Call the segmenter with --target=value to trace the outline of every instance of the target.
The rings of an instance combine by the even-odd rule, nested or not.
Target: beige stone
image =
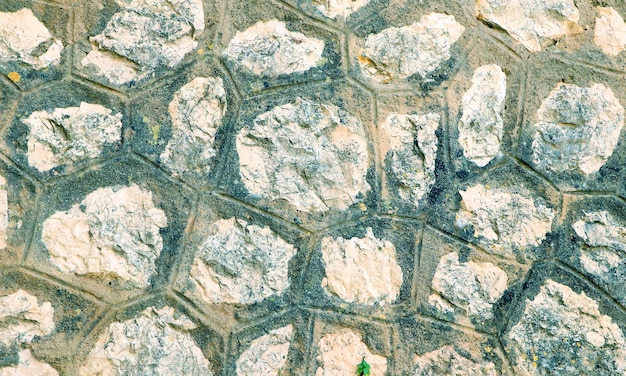
[[[597,16],[595,20],[594,37],[594,44],[599,47],[606,54],[612,56],[617,56],[626,46],[626,24],[620,14],[614,9],[610,7],[596,7]]]
[[[316,371],[315,376],[345,376],[355,374],[357,366],[364,358],[370,366],[370,376],[384,376],[387,370],[387,359],[382,356],[372,354],[367,347],[362,341],[361,337],[350,329],[344,328],[335,332],[324,335],[320,340],[318,344],[318,354],[317,359],[320,364]]]
[[[350,15],[369,3],[370,0],[312,0],[315,5],[317,5],[317,9],[323,14],[327,17],[335,19],[336,18],[348,18]]]
[[[0,376],[58,376],[59,374],[56,370],[46,363],[38,361],[32,354],[30,349],[20,350],[18,354],[19,360],[18,364],[14,366],[4,367],[0,368]]]
[[[249,347],[240,356],[236,363],[236,372],[237,376],[247,376],[251,375],[260,376],[277,376],[282,375],[281,371],[286,363],[294,326],[290,325],[270,331],[269,333],[253,340]]]
[[[479,363],[460,355],[452,346],[448,345],[422,355],[415,358],[415,371],[414,376],[433,376],[437,375],[456,376],[498,376],[494,363],[490,362]]]
[[[14,344],[19,345],[29,343],[33,340],[35,336],[44,337],[52,333],[55,329],[54,318],[54,310],[50,302],[38,303],[38,298],[21,289],[14,293],[0,297],[0,343],[7,347]]]

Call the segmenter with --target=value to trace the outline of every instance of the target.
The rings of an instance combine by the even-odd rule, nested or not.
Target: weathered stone
[[[275,107],[271,110],[256,117],[252,126],[245,126],[236,137],[236,145],[239,155],[241,179],[251,195],[272,200],[285,200],[290,203],[298,210],[306,212],[326,211],[330,209],[342,210],[359,201],[370,187],[366,180],[368,164],[368,152],[364,128],[360,120],[335,106],[313,103],[297,97],[296,102]]]
[[[0,175],[0,250],[5,249],[7,246],[8,235],[9,219],[8,192],[7,189],[7,181],[4,176]]]
[[[28,118],[22,119],[22,123],[29,127],[28,144],[28,163],[42,172],[48,171],[58,166],[97,157],[101,153],[104,144],[117,142],[121,141],[122,114],[113,114],[111,110],[101,105],[82,102],[79,107],[56,108],[52,113],[45,111],[34,111]]]
[[[322,239],[321,246],[322,257],[325,267],[326,276],[321,283],[327,294],[335,295],[348,302],[371,305],[377,303],[381,305],[394,302],[398,295],[403,281],[402,271],[396,261],[395,246],[389,241],[376,238],[373,233],[372,229],[368,227],[363,238],[354,237],[350,239],[326,237]]]
[[[210,227],[210,234],[199,248],[190,273],[190,278],[195,287],[194,293],[206,303],[233,303],[250,304],[261,301],[272,295],[281,295],[289,286],[289,261],[296,253],[296,248],[282,239],[269,228],[249,224],[243,220],[232,218],[215,221]]]
[[[360,336],[349,329],[343,328],[335,332],[324,335],[320,340],[318,344],[318,349],[319,353],[317,359],[321,364],[316,371],[315,376],[337,376],[354,375],[358,364],[364,359],[370,366],[370,376],[382,376],[386,373],[387,367],[387,359],[382,356],[372,354],[362,340]]]
[[[237,32],[222,55],[239,68],[255,75],[272,77],[305,72],[321,63],[325,42],[321,40],[308,37],[301,33],[288,31],[283,21],[271,20],[266,22],[260,21],[242,32]]]
[[[489,189],[481,183],[459,192],[462,198],[461,207],[457,215],[456,225],[463,228],[469,225],[473,226],[474,236],[479,237],[479,242],[493,253],[507,257],[514,258],[513,249],[540,245],[546,235],[551,229],[552,221],[555,215],[554,211],[541,203],[535,203],[533,199],[520,194],[498,189]]]
[[[366,38],[364,48],[359,57],[359,61],[362,72],[369,78],[381,83],[387,83],[402,80],[416,74],[429,81],[428,75],[437,69],[442,62],[446,61],[451,57],[450,48],[461,36],[465,28],[455,20],[454,16],[436,13],[432,13],[422,17],[420,21],[411,25],[399,28],[394,27],[386,29],[377,34],[370,35]]]
[[[246,376],[250,375],[261,376],[278,376],[286,363],[293,329],[292,324],[284,327],[270,331],[269,333],[253,340],[248,349],[243,352],[236,363],[236,374],[239,376]]]
[[[577,24],[579,17],[579,12],[573,0],[514,0],[510,1],[490,0],[476,0],[476,14],[478,18],[497,25],[509,33],[512,37],[520,42],[531,52],[540,52],[542,48],[552,44],[554,40],[570,35],[582,33],[583,29]]]
[[[344,18],[348,18],[350,15],[369,3],[370,0],[312,0],[313,4],[317,5],[317,9],[325,16],[334,19],[338,17]]]
[[[526,299],[524,314],[506,335],[508,349],[516,360],[518,372],[529,375],[623,375],[626,370],[626,345],[622,331],[609,316],[600,313],[597,302],[582,293],[576,293],[569,287],[548,279],[533,300]]]
[[[597,16],[595,20],[594,37],[594,44],[599,47],[606,54],[612,56],[617,56],[620,52],[626,48],[626,24],[620,14],[611,7],[596,7]]]
[[[52,262],[61,272],[82,275],[86,274],[119,278],[138,287],[145,287],[156,270],[155,262],[164,244],[158,230],[168,225],[164,211],[154,207],[151,192],[145,191],[135,184],[128,186],[114,190],[110,187],[98,189],[87,195],[81,203],[73,205],[70,210],[57,212],[44,221],[41,238],[48,250]]]
[[[98,75],[103,76],[112,83],[120,85],[140,80],[151,74],[158,68],[173,67],[180,63],[186,54],[197,47],[196,39],[203,33],[205,24],[203,6],[201,0],[133,0],[118,3],[123,9],[112,16],[102,33],[90,38],[92,50],[81,62],[82,66],[92,67]]]
[[[194,172],[198,174],[207,174],[210,170],[210,162],[217,153],[213,146],[218,128],[221,126],[223,117],[226,111],[227,101],[222,79],[211,77],[197,77],[177,91],[169,105],[168,110],[172,118],[173,134],[160,158],[163,163],[172,170],[174,177],[187,172]]]
[[[12,294],[0,297],[0,343],[7,347],[13,344],[21,344],[30,343],[35,336],[43,337],[52,333],[55,329],[55,325],[53,320],[54,310],[50,302],[45,302],[38,304],[38,298],[21,289]]]
[[[163,376],[170,375],[211,376],[210,363],[204,356],[201,349],[195,342],[190,333],[198,327],[183,314],[176,314],[174,308],[168,307],[158,309],[151,307],[146,309],[137,317],[121,322],[115,322],[109,325],[106,331],[98,340],[89,354],[84,365],[79,369],[79,375],[135,376],[146,375]]]
[[[399,181],[398,193],[402,199],[418,207],[419,202],[430,190],[435,181],[435,164],[438,140],[435,132],[439,126],[440,116],[436,113],[430,113],[415,115],[398,114],[393,113],[388,115],[385,121],[380,127],[381,133],[380,141],[381,151],[390,165],[395,178]]]
[[[0,376],[18,376],[22,375],[35,376],[59,376],[58,372],[48,364],[39,361],[34,357],[29,349],[18,351],[19,360],[18,364],[14,366],[4,367],[0,368]]]
[[[574,172],[588,175],[598,171],[605,163],[612,154],[618,142],[619,136],[624,123],[624,109],[610,88],[601,84],[594,84],[588,88],[584,88],[571,84],[559,83],[542,103],[537,112],[538,122],[534,124],[535,133],[532,141],[533,161],[539,168],[556,172]]]
[[[506,92],[506,76],[498,65],[491,64],[481,66],[475,70],[472,80],[472,85],[464,95],[462,101],[462,116],[458,124],[459,134],[459,143],[463,149],[465,157],[480,167],[484,167],[498,154],[503,134],[503,122],[502,115]]]
[[[15,61],[20,62],[38,70],[58,64],[61,59],[61,53],[63,50],[63,45],[61,41],[53,37],[43,23],[40,22],[30,9],[24,8],[14,12],[4,13],[0,11],[0,61],[9,62]]]
[[[432,376],[436,375],[459,376],[497,376],[495,365],[491,362],[479,363],[460,355],[453,347],[448,345],[427,353],[421,356],[416,356],[415,363],[415,371],[414,376]]]

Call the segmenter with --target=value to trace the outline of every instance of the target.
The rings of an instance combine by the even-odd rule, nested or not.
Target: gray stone
[[[286,363],[293,330],[292,324],[284,327],[270,331],[269,333],[253,340],[249,347],[240,356],[236,363],[236,372],[237,376],[247,376],[251,375],[260,376],[275,376],[282,375],[281,371]]]
[[[497,376],[495,365],[491,362],[477,363],[457,353],[454,347],[448,345],[427,353],[421,356],[416,356],[415,363],[415,371],[414,376],[434,376],[438,375],[455,376]]]
[[[58,376],[59,374],[56,370],[46,363],[38,361],[32,354],[30,349],[20,350],[18,354],[19,358],[19,362],[14,366],[4,367],[0,368],[0,376],[18,376],[22,375],[27,376]]]

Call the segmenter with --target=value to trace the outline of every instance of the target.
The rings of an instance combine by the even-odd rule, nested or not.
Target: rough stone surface
[[[327,17],[332,18],[348,18],[350,15],[369,3],[370,0],[313,0],[313,2],[317,7],[318,10]]]
[[[117,142],[121,141],[122,114],[116,113],[101,105],[82,102],[79,107],[56,108],[52,113],[45,111],[34,111],[28,118],[22,119],[23,123],[29,127],[28,144],[28,163],[42,172],[48,171],[58,166],[97,157],[101,153],[104,144]]]
[[[380,127],[381,132],[380,137],[381,152],[385,157],[385,161],[389,163],[394,176],[399,181],[398,192],[401,198],[417,206],[419,202],[430,190],[435,181],[435,163],[437,152],[438,139],[435,132],[439,126],[440,118],[439,114],[431,113],[411,115],[391,113]]]
[[[4,176],[0,175],[0,250],[5,249],[7,246],[8,235],[9,219],[8,192],[7,190],[7,181]]]
[[[23,290],[19,290],[12,294],[0,297],[0,343],[7,347],[14,344],[19,345],[29,343],[33,340],[35,336],[43,337],[53,333],[55,326],[53,319],[54,310],[50,302],[39,303],[36,297]]]
[[[381,356],[372,354],[367,347],[362,341],[361,337],[349,329],[345,328],[333,333],[327,334],[322,337],[318,344],[319,353],[317,358],[320,365],[316,371],[315,376],[338,376],[353,375],[356,370],[356,366],[365,358],[366,362],[371,366],[370,371],[372,376],[383,376],[387,369],[387,359]]]
[[[465,28],[455,20],[454,16],[436,13],[432,13],[422,17],[419,22],[399,28],[395,27],[388,28],[377,34],[370,35],[366,38],[364,47],[359,57],[359,62],[363,73],[369,78],[381,83],[387,83],[404,79],[417,74],[424,79],[428,79],[428,75],[437,69],[442,62],[446,61],[451,57],[450,48],[461,36]]]
[[[503,122],[502,115],[506,93],[506,75],[498,65],[492,64],[481,66],[475,70],[472,80],[472,85],[462,98],[462,116],[458,124],[459,132],[459,142],[466,158],[480,167],[484,167],[498,154],[503,134]]]
[[[495,366],[492,362],[478,363],[461,355],[451,346],[445,346],[421,356],[416,356],[415,363],[415,371],[414,376],[433,376],[437,375],[458,376],[498,376]]]
[[[286,27],[284,22],[276,20],[271,20],[266,22],[259,22],[242,32],[238,32],[229,43],[223,54],[225,58],[246,71],[255,75],[272,77],[305,72],[321,63],[325,41],[308,37],[302,33],[289,31]]]
[[[22,376],[20,375],[29,376],[58,376],[59,374],[56,370],[46,363],[41,362],[34,358],[30,349],[22,350],[18,353],[19,359],[18,365],[5,367],[0,368],[0,376]]]
[[[177,91],[169,105],[168,110],[172,118],[173,134],[160,158],[163,163],[172,170],[174,176],[189,172],[194,172],[200,174],[207,174],[210,170],[210,162],[217,152],[213,147],[217,130],[221,126],[223,117],[227,108],[226,94],[221,78],[207,77],[197,77]]]
[[[79,375],[110,375],[129,376],[152,375],[156,376],[175,375],[211,376],[210,363],[204,356],[201,349],[194,341],[190,334],[197,326],[183,314],[176,314],[173,308],[167,307],[158,309],[151,307],[146,309],[135,318],[110,324],[106,331],[98,340],[89,354],[85,363],[80,369]]]
[[[286,200],[298,210],[306,212],[328,211],[330,208],[342,210],[357,202],[371,188],[366,180],[368,164],[368,154],[364,128],[359,119],[333,105],[317,104],[297,97],[295,102],[275,107],[271,110],[256,117],[252,126],[246,126],[237,134],[236,145],[239,156],[241,178],[250,194],[272,200]]]
[[[537,112],[538,122],[534,124],[535,133],[532,141],[533,161],[538,167],[559,173],[566,172],[574,172],[588,175],[598,171],[605,163],[612,154],[617,144],[624,121],[624,109],[610,88],[601,84],[594,84],[588,88],[584,88],[571,84],[560,83],[554,88],[543,102]]]
[[[158,230],[167,226],[167,220],[164,211],[154,207],[151,192],[142,190],[139,186],[133,184],[127,187],[116,189],[109,187],[99,189],[87,195],[81,203],[73,205],[70,210],[57,212],[44,221],[41,238],[49,253],[51,262],[62,272],[83,275],[111,276],[141,287],[147,286],[150,278],[156,271],[155,261],[163,248],[163,242]]]
[[[594,44],[599,47],[606,54],[612,56],[617,56],[626,46],[626,24],[620,14],[611,7],[596,7],[597,16],[595,20],[594,37]]]
[[[61,53],[63,50],[63,45],[61,41],[53,37],[43,23],[40,22],[30,9],[24,8],[14,12],[4,13],[0,11],[0,61],[9,62],[15,61],[20,62],[38,70],[58,64],[61,60]]]
[[[580,33],[584,30],[577,24],[579,20],[579,12],[573,0],[514,0],[510,1],[490,0],[476,0],[476,14],[478,18],[497,25],[508,32],[512,37],[522,43],[530,52],[538,52],[549,45],[554,44],[553,40]]]
[[[295,247],[286,242],[267,227],[252,225],[243,220],[232,218],[217,221],[211,225],[210,234],[199,248],[190,273],[190,278],[195,287],[195,294],[207,303],[236,303],[249,304],[261,301],[272,295],[281,295],[289,286],[289,261],[296,253]]]
[[[282,370],[286,362],[293,330],[293,325],[287,326],[273,330],[271,332],[256,339],[252,342],[247,350],[242,353],[236,363],[236,372],[237,376],[246,376],[250,375],[261,376],[278,376],[280,371]]]
[[[569,287],[548,279],[533,300],[527,300],[523,315],[506,335],[509,349],[516,359],[518,370],[524,374],[533,375],[623,375],[626,370],[626,345],[622,331],[609,317],[600,313],[597,302],[582,293],[576,293]]]

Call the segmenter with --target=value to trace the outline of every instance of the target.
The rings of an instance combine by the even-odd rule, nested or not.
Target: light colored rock
[[[469,317],[482,321],[493,319],[492,305],[501,298],[507,287],[508,278],[505,272],[501,269],[489,262],[483,263],[477,263],[470,261],[460,264],[457,253],[451,252],[441,258],[432,280],[432,287],[436,294],[441,296],[453,305],[465,312]]]
[[[453,347],[448,345],[427,353],[421,356],[416,356],[415,361],[415,371],[414,376],[433,376],[437,375],[456,376],[498,376],[494,363],[490,362],[481,363],[475,362],[459,354]]]
[[[249,224],[243,220],[232,218],[215,221],[209,228],[210,234],[199,248],[190,273],[190,278],[195,288],[194,294],[207,303],[231,303],[252,304],[273,295],[281,295],[289,286],[289,261],[297,252],[295,247],[282,239],[269,228]]]
[[[79,107],[56,108],[52,113],[45,111],[35,111],[27,118],[21,120],[29,128],[27,157],[30,165],[36,168],[42,173],[58,166],[97,157],[101,153],[104,144],[117,142],[121,141],[122,114],[114,113],[109,109],[101,105],[82,102]]]
[[[533,300],[526,299],[524,314],[506,335],[508,349],[516,360],[518,370],[524,375],[623,375],[626,370],[626,345],[622,331],[609,316],[600,313],[597,302],[582,293],[576,293],[569,287],[548,279]]]
[[[278,376],[286,362],[293,330],[293,326],[289,325],[284,327],[270,331],[269,333],[253,340],[248,349],[243,352],[236,363],[236,376],[247,376],[251,375],[260,376]]]
[[[412,115],[390,113],[380,127],[380,140],[381,152],[389,163],[395,178],[399,181],[398,192],[401,198],[418,207],[420,201],[430,190],[435,181],[435,163],[437,151],[438,139],[435,133],[439,126],[440,116],[436,113],[431,113]]]
[[[462,116],[458,124],[459,134],[459,142],[466,158],[482,168],[498,155],[503,134],[503,122],[502,115],[506,93],[506,75],[498,65],[492,64],[482,66],[476,69],[472,78],[472,85],[462,98]]]
[[[596,7],[597,16],[595,20],[594,37],[594,44],[599,47],[606,54],[612,56],[617,56],[620,52],[626,48],[626,24],[620,14],[611,7]]]
[[[143,79],[159,68],[172,68],[181,62],[185,55],[197,47],[197,38],[203,33],[205,23],[203,6],[201,0],[132,0],[118,3],[123,9],[112,16],[102,33],[90,38],[92,50],[81,62],[82,66],[95,69],[96,74],[104,77],[112,83],[120,85]]]
[[[10,12],[6,13],[0,12],[0,61],[8,62],[15,61],[23,63],[30,67],[38,70],[58,64],[61,60],[61,53],[63,50],[63,45],[61,41],[53,37],[43,23],[40,22],[30,9],[24,8],[14,12]]]
[[[393,303],[399,294],[403,279],[402,269],[397,265],[395,246],[389,241],[376,238],[371,228],[367,227],[364,238],[354,237],[350,239],[326,237],[322,238],[321,245],[322,259],[324,264],[326,277],[322,280],[322,286],[327,293],[334,295],[350,303],[354,302],[367,305]]]
[[[462,198],[461,207],[456,217],[456,226],[463,228],[469,225],[473,226],[475,237],[479,237],[479,241],[487,250],[505,257],[514,258],[513,249],[531,247],[540,245],[550,230],[555,215],[554,211],[541,203],[535,203],[533,199],[520,194],[498,189],[490,189],[480,183],[463,191],[459,191]]]
[[[160,158],[163,163],[172,170],[174,177],[187,172],[194,172],[198,174],[205,174],[209,172],[211,160],[217,153],[213,146],[218,129],[221,125],[227,107],[226,94],[221,78],[207,77],[197,77],[177,91],[169,105],[168,110],[172,119],[173,131],[172,139],[168,143]]]
[[[422,17],[420,21],[411,25],[399,28],[394,27],[385,29],[377,34],[371,34],[366,38],[364,48],[359,57],[359,61],[362,72],[369,78],[381,83],[388,83],[402,80],[416,74],[429,81],[428,75],[437,69],[442,62],[446,61],[451,57],[450,48],[461,36],[465,28],[455,20],[454,16],[436,13],[432,13]]]
[[[566,36],[582,33],[583,29],[577,24],[579,17],[579,12],[573,0],[513,0],[509,1],[493,0],[476,0],[476,14],[478,18],[497,25],[506,31],[523,45],[531,52],[540,52],[542,48],[553,44],[555,39],[559,39]]]
[[[21,289],[13,293],[0,298],[0,343],[7,347],[13,344],[21,344],[30,343],[35,336],[43,337],[52,333],[56,327],[53,320],[54,310],[50,302],[45,302],[38,304],[38,298]]]
[[[82,376],[92,375],[115,376],[137,376],[146,375],[161,376],[172,375],[211,376],[210,363],[204,356],[202,350],[195,342],[190,333],[198,327],[184,315],[175,313],[174,309],[168,306],[158,309],[151,307],[147,308],[136,317],[125,321],[112,323],[94,345],[79,373]]]
[[[364,6],[368,4],[370,0],[313,0],[313,4],[317,5],[317,9],[325,16],[334,19],[338,17],[346,19],[354,12],[355,12]]]
[[[256,117],[253,124],[243,127],[236,138],[236,145],[239,155],[241,179],[251,195],[272,200],[285,200],[290,203],[298,210],[306,212],[315,212],[326,211],[330,209],[343,210],[360,201],[370,187],[366,180],[368,164],[368,151],[364,127],[359,119],[333,105],[317,104],[297,97],[295,102],[275,107],[271,110]]]
[[[0,250],[5,249],[7,246],[8,235],[9,221],[9,209],[8,200],[7,181],[4,176],[0,175]]]
[[[34,357],[29,349],[18,351],[19,360],[18,364],[14,366],[4,367],[0,368],[0,376],[18,376],[22,375],[27,376],[59,376],[58,372],[48,364],[41,362],[34,358]]]
[[[155,262],[164,244],[158,230],[167,226],[167,221],[164,211],[154,207],[151,192],[142,190],[139,186],[133,184],[127,187],[113,189],[112,187],[100,188],[87,195],[81,203],[73,205],[69,210],[57,212],[44,221],[41,238],[49,253],[51,262],[62,272],[80,275],[86,274],[107,277],[115,277],[139,287],[147,287],[150,278],[156,271]]]
[[[387,367],[387,359],[382,356],[372,354],[362,340],[360,336],[349,329],[344,328],[335,332],[324,335],[320,340],[318,344],[318,349],[319,353],[317,359],[321,364],[316,371],[315,376],[341,376],[352,375],[355,373],[357,365],[365,358],[366,362],[370,365],[371,376],[382,376],[386,373]]]
[[[325,42],[321,40],[308,37],[302,33],[289,31],[286,27],[284,22],[276,20],[271,20],[266,22],[260,21],[242,32],[237,32],[223,53],[224,57],[240,68],[255,75],[272,77],[305,72],[321,63]]]
[[[617,144],[624,121],[624,109],[610,88],[601,84],[594,84],[588,88],[584,88],[571,84],[558,83],[542,103],[537,112],[538,122],[534,124],[535,133],[532,141],[533,161],[538,167],[559,173],[564,172],[575,172],[588,175],[598,171],[612,154]]]
[[[626,252],[626,225],[617,221],[608,211],[596,211],[594,212],[585,213],[584,218],[574,223],[572,226],[578,236],[580,236],[590,247],[607,247]]]

